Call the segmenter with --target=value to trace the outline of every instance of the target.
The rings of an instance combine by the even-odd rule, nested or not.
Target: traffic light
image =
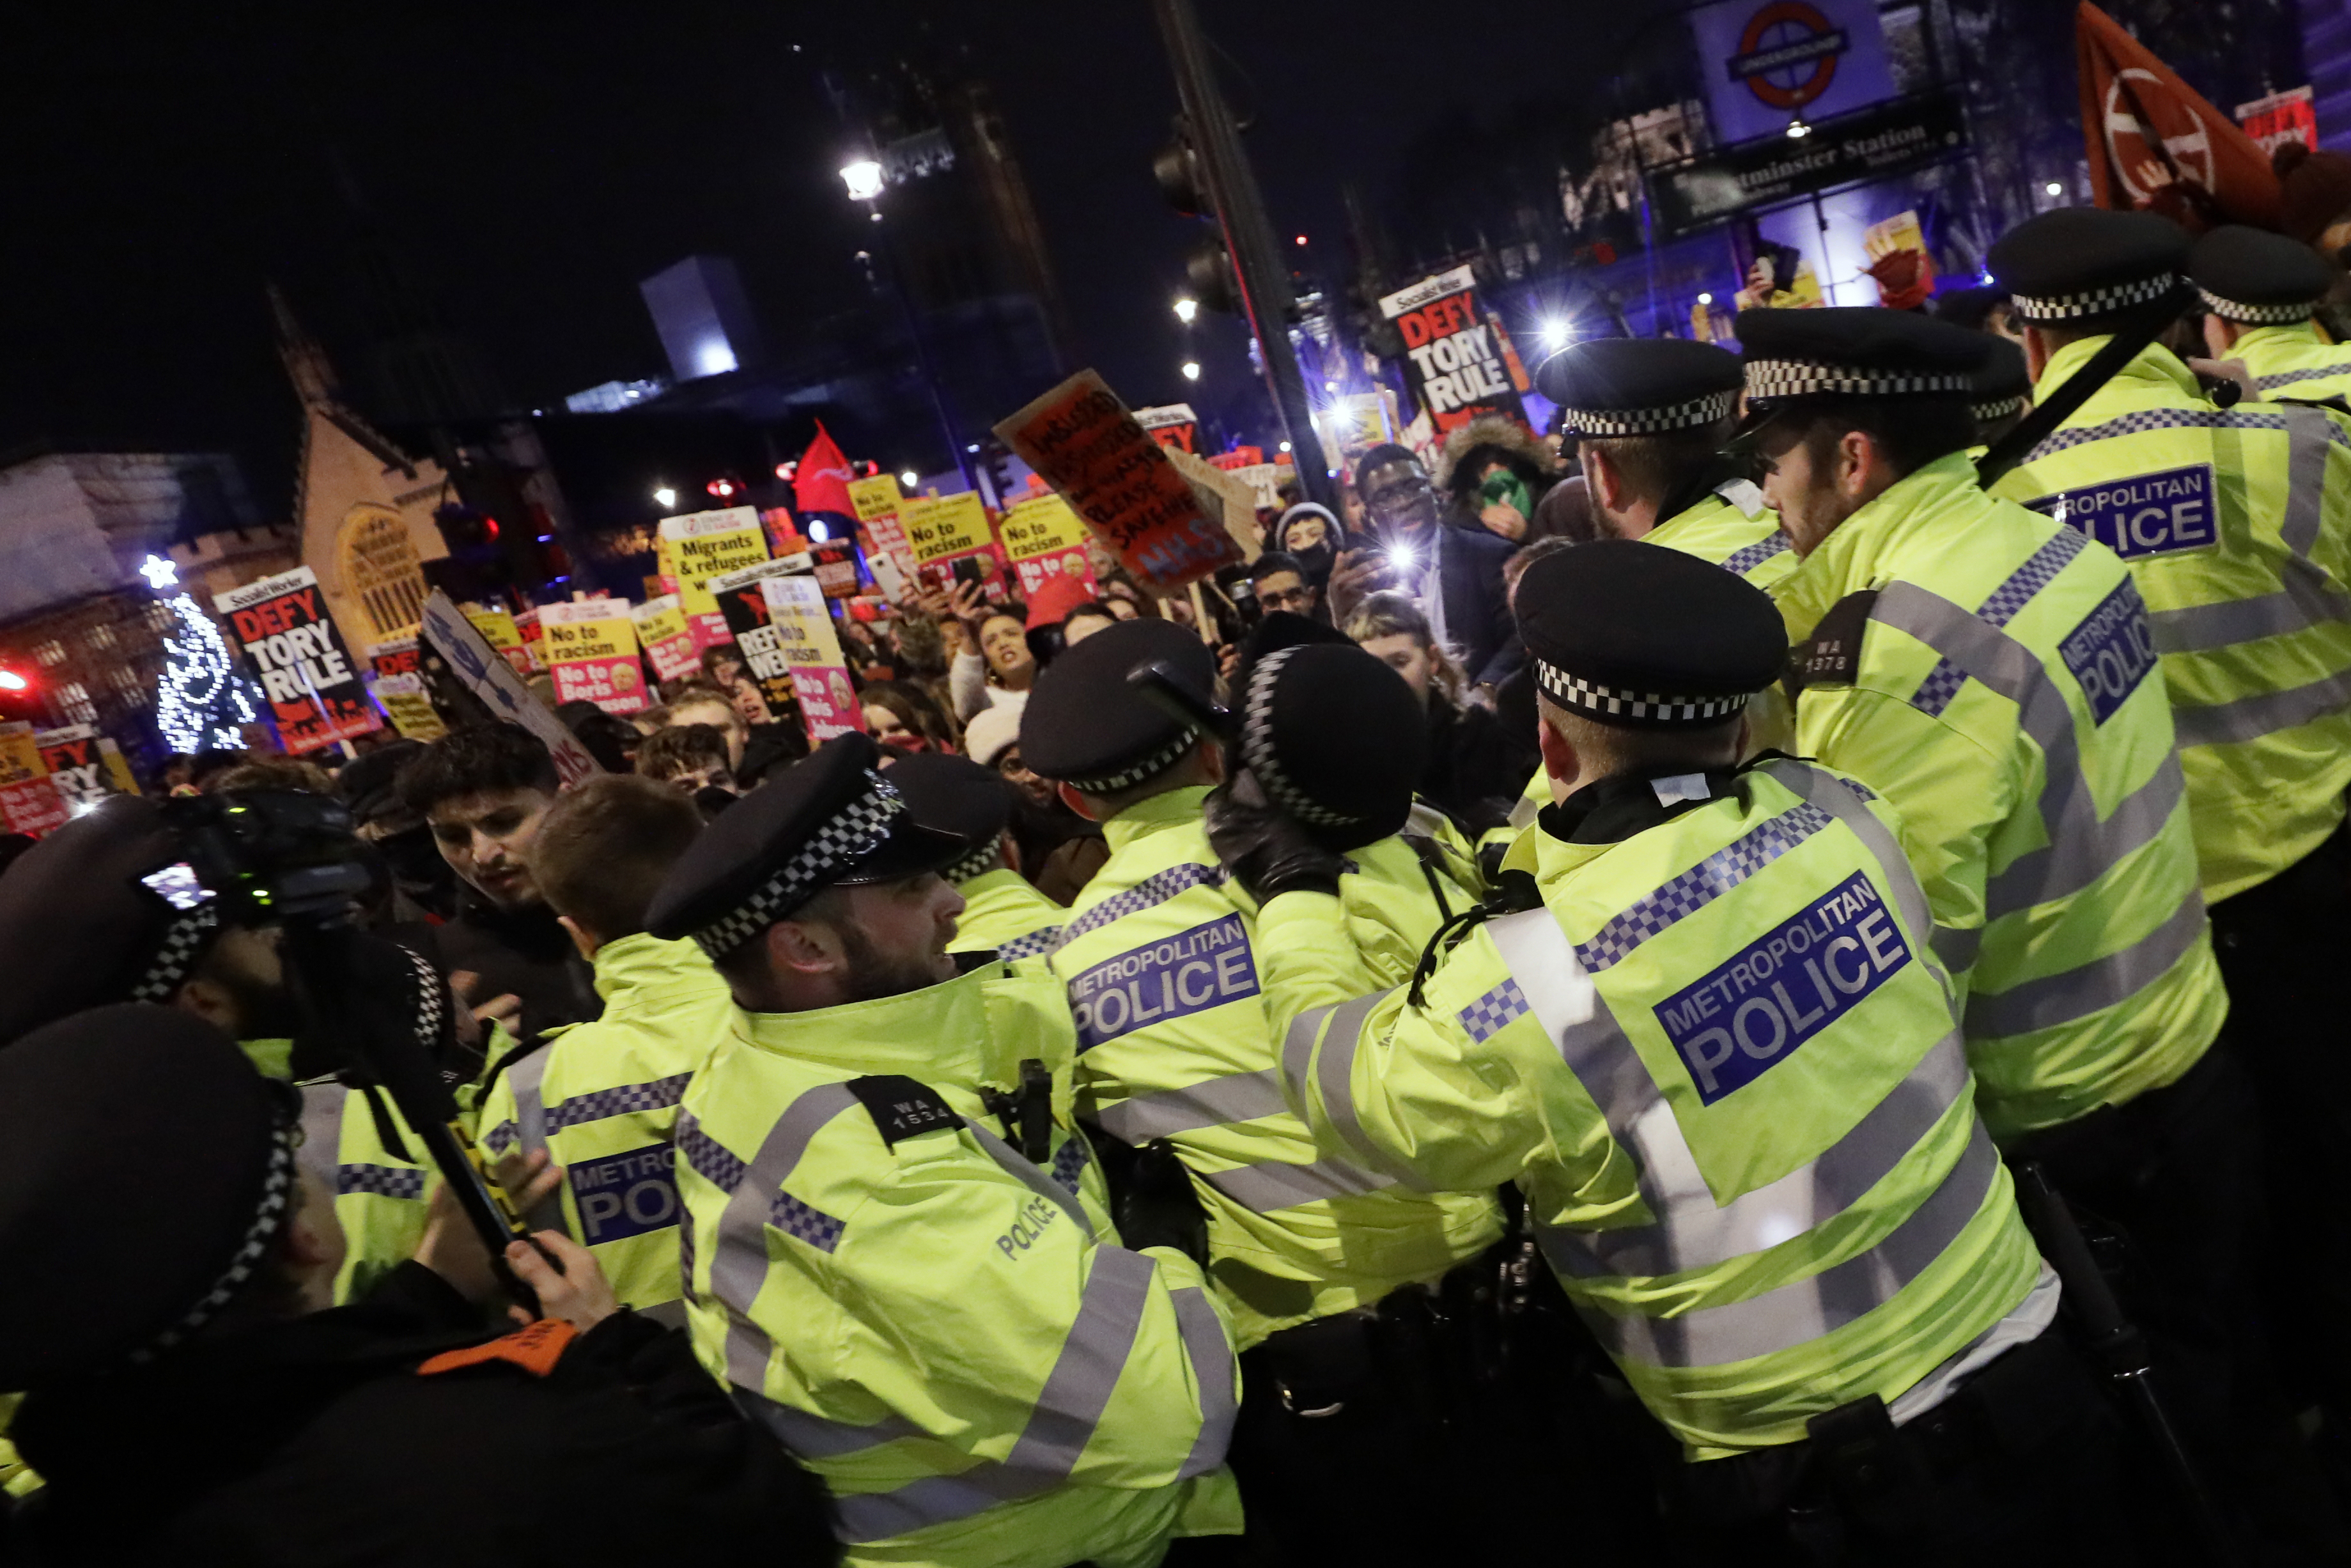
[[[1245,315],[1246,308],[1235,267],[1218,228],[1216,209],[1186,120],[1176,116],[1173,139],[1154,154],[1154,175],[1165,198],[1178,214],[1209,223],[1212,227],[1197,238],[1186,258],[1186,271],[1189,296],[1204,308],[1229,315]]]

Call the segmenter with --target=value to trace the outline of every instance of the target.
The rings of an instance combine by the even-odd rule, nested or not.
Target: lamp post
[[[880,254],[879,273],[874,270],[872,255],[861,251],[859,259],[868,261],[868,281],[880,290],[885,278],[888,291],[895,298],[949,455],[967,488],[975,487],[968,455],[947,404],[914,304],[903,283],[887,246],[885,217],[878,203],[887,184],[886,172],[879,160],[862,154],[846,162],[839,172],[850,199],[865,206],[875,229],[873,249]]]

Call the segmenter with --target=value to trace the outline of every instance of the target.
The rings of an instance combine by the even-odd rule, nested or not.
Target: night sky
[[[1008,119],[1081,340],[1080,352],[1137,405],[1181,397],[1182,332],[1169,309],[1195,227],[1163,205],[1148,169],[1175,107],[1175,90],[1146,0],[801,4],[501,4],[487,5],[73,5],[11,21],[12,85],[0,108],[9,172],[0,206],[0,449],[45,435],[66,444],[236,451],[264,513],[282,513],[290,485],[296,411],[272,350],[262,284],[276,279],[356,382],[365,340],[342,169],[418,281],[523,407],[557,404],[568,391],[665,369],[636,282],[688,253],[734,256],[770,340],[789,341],[795,322],[857,301],[859,224],[837,181],[842,136],[817,80],[822,64],[871,65],[919,36],[968,47]],[[1603,46],[1644,8],[1584,0],[1477,14],[1321,0],[1199,0],[1204,24],[1246,73],[1228,87],[1259,114],[1248,140],[1278,229],[1310,235],[1317,260],[1343,268],[1343,178],[1384,201],[1400,152],[1425,127],[1591,91]],[[1228,329],[1206,350],[1212,374],[1245,374]]]

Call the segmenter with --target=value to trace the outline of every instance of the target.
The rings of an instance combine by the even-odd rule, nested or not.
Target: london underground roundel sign
[[[1765,106],[1792,114],[1827,93],[1835,78],[1839,57],[1850,47],[1849,36],[1807,0],[1770,0],[1749,17],[1742,31],[1737,53],[1726,63],[1731,78],[1743,82]]]

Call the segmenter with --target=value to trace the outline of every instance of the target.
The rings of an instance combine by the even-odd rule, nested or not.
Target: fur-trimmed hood
[[[1478,417],[1451,432],[1444,444],[1436,478],[1439,489],[1457,498],[1471,486],[1474,476],[1489,461],[1499,459],[1509,464],[1538,495],[1559,476],[1550,455],[1539,439],[1524,425],[1503,415],[1490,414]]]

